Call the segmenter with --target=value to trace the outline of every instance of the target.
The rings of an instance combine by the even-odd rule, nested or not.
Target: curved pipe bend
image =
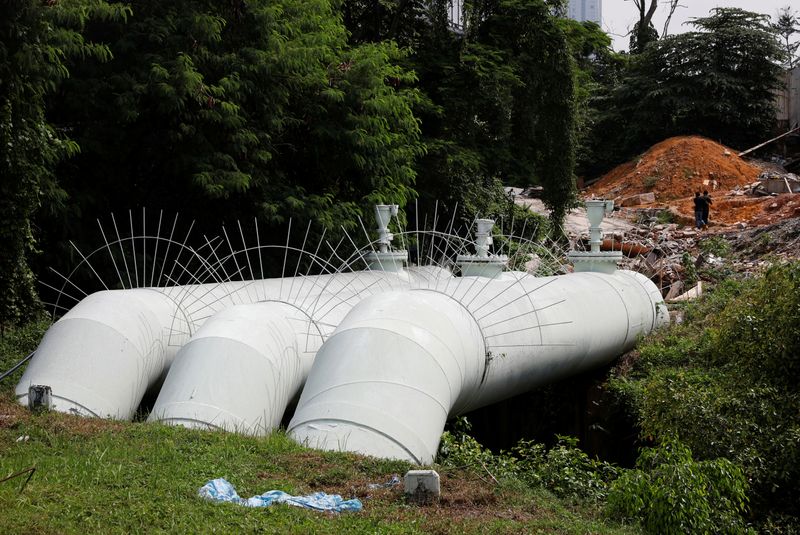
[[[177,355],[168,373],[148,420],[194,428],[219,429],[252,435],[266,435],[279,425],[286,407],[300,390],[322,338],[315,323],[302,310],[288,303],[269,301],[230,307],[209,318]]]
[[[318,352],[289,428],[289,433],[299,442],[322,449],[354,451],[379,457],[398,458],[421,464],[432,462],[437,450],[441,431],[452,408],[464,394],[479,385],[485,362],[485,351],[480,329],[467,310],[447,295],[424,291],[390,292],[366,298],[354,307]]]

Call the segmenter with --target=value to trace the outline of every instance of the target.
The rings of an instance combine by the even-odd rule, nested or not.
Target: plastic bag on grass
[[[197,491],[200,497],[214,501],[229,502],[248,507],[266,507],[274,504],[283,503],[294,506],[323,511],[343,512],[348,511],[358,512],[364,508],[359,499],[344,500],[340,495],[331,495],[319,492],[304,496],[293,496],[282,491],[274,490],[246,499],[240,497],[231,483],[221,477],[208,482]]]

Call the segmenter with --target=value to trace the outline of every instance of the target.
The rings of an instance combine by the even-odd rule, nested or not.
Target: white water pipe
[[[369,286],[388,281],[397,283],[396,273],[365,273],[344,275],[330,282],[338,301],[325,315],[323,325],[315,321],[303,307],[280,302],[263,302],[255,304],[234,306],[211,317],[181,349],[171,367],[148,420],[194,428],[217,428],[255,435],[265,435],[278,426],[289,402],[297,397],[308,374],[317,351],[323,340],[361,298],[352,291],[353,276],[359,278],[356,287]],[[425,287],[442,277],[450,277],[450,272],[441,269],[411,268],[405,275],[403,287]]]
[[[440,292],[389,292],[365,299],[349,313],[318,353],[289,428],[292,437],[308,446],[323,449],[353,451],[389,458],[406,459],[423,464],[433,459],[445,421],[461,393],[478,387],[485,358],[485,352],[479,327],[467,310],[454,300]]]
[[[98,292],[85,298],[49,328],[15,390],[16,396],[20,404],[27,404],[30,386],[47,384],[52,390],[53,410],[91,416],[131,419],[148,389],[163,379],[177,352],[208,317],[231,306],[269,300],[292,300],[298,302],[317,318],[338,315],[339,309],[348,310],[364,292],[369,293],[384,288],[406,287],[410,277],[403,271],[396,273],[351,273],[298,277],[295,282],[288,278],[184,286],[180,287],[115,290]]]
[[[183,346],[171,367],[148,419],[192,428],[221,429],[251,435],[265,435],[279,424],[286,406],[299,390],[321,342],[321,334],[309,316],[295,306],[279,302],[264,302],[228,308],[208,319],[187,344]]]
[[[186,320],[176,315],[176,305],[163,293],[148,289],[98,292],[87,297],[49,328],[17,386],[16,393],[21,403],[26,404],[30,385],[46,385],[52,388],[52,409],[81,415],[125,419],[132,418],[148,386],[157,380],[177,349],[170,341],[174,325],[178,329],[185,328]]]
[[[657,288],[642,276],[627,271],[613,274],[579,273],[557,277],[535,278],[512,272],[494,280],[466,276],[454,289],[443,283],[436,291],[415,291],[374,296],[356,305],[319,351],[288,430],[297,441],[322,449],[354,451],[379,457],[403,459],[424,465],[433,461],[446,418],[504,399],[551,381],[604,364],[631,348],[638,337],[668,320]]]
[[[339,317],[371,286],[383,287],[407,284],[409,277],[400,263],[393,266],[392,274],[363,275],[353,273],[193,285],[177,287],[104,291],[88,296],[49,329],[14,392],[20,403],[28,405],[30,388],[41,385],[50,388],[52,402],[51,409],[91,416],[131,419],[147,390],[158,383],[168,370],[177,351],[207,318],[233,305],[273,300],[295,302],[311,316],[324,319],[331,315]],[[376,208],[383,249],[388,249],[392,236],[380,230],[387,227],[390,217],[397,214],[397,205],[380,205]]]

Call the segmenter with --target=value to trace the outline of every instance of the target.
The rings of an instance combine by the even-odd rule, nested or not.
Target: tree
[[[668,34],[669,26],[671,22],[672,17],[678,7],[685,7],[680,4],[678,0],[669,0],[668,13],[664,25],[662,33],[662,37],[666,37]]]
[[[488,216],[500,205],[505,205],[500,187],[503,183],[517,185],[540,183],[545,186],[546,201],[553,210],[554,217],[559,220],[574,197],[572,170],[574,163],[574,97],[572,67],[564,34],[552,9],[559,3],[537,0],[478,0],[464,4],[464,28],[462,33],[451,30],[447,0],[386,2],[347,0],[342,9],[354,42],[366,42],[389,36],[413,50],[406,65],[417,73],[421,90],[427,99],[417,110],[428,151],[418,165],[418,186],[423,200],[438,200],[453,208],[457,202],[463,216],[471,220],[477,212]]]
[[[638,12],[639,18],[631,31],[629,49],[632,54],[637,54],[643,52],[648,44],[658,39],[658,33],[652,22],[658,6],[658,0],[640,0],[632,0]]]
[[[633,0],[634,4],[637,9],[639,18],[630,32],[630,42],[629,46],[631,54],[637,54],[642,52],[649,43],[658,39],[659,35],[653,23],[653,18],[657,10],[659,4],[658,0]],[[677,8],[681,6],[678,0],[668,0],[668,10],[661,36],[666,38],[672,17]]]
[[[779,10],[777,20],[772,25],[772,29],[783,39],[783,48],[785,53],[784,62],[784,66],[789,69],[793,69],[798,63],[798,48],[800,48],[800,40],[792,41],[793,36],[800,33],[800,21],[797,16],[797,12],[793,12],[789,6],[785,6]]]
[[[606,161],[607,155],[595,150],[597,143],[594,135],[596,126],[602,115],[602,109],[609,93],[620,83],[625,72],[628,55],[615,53],[612,49],[610,37],[595,23],[590,21],[579,22],[566,18],[559,21],[566,36],[574,67],[575,100],[576,108],[575,130],[576,158],[576,172],[579,176],[596,172]]]
[[[775,119],[774,90],[779,87],[781,70],[778,64],[782,54],[778,41],[765,15],[729,8],[716,8],[709,17],[694,20],[693,25],[699,30],[665,38],[651,43],[643,53],[632,59],[630,71],[609,100],[607,113],[599,124],[609,153],[616,153],[619,159],[635,154],[651,144],[670,136],[696,134],[713,138],[735,147],[744,147],[771,134]]]
[[[328,0],[175,1],[135,0],[131,20],[93,24],[89,33],[107,41],[115,59],[107,63],[87,62],[75,66],[72,78],[50,102],[53,120],[68,127],[82,148],[80,155],[58,169],[74,203],[56,219],[43,222],[51,230],[50,244],[62,242],[65,235],[86,236],[90,228],[65,216],[71,209],[99,215],[143,206],[177,211],[198,221],[199,229],[217,233],[221,218],[250,220],[254,217],[276,229],[293,217],[296,226],[312,221],[338,232],[341,225],[353,228],[362,209],[375,202],[404,204],[414,197],[415,161],[424,151],[419,126],[412,109],[419,98],[414,75],[400,66],[405,54],[393,43],[372,43],[351,47],[337,11]]]
[[[77,153],[78,147],[50,124],[45,114],[45,97],[70,75],[67,66],[69,58],[93,57],[100,61],[108,61],[111,51],[104,45],[85,41],[82,32],[91,19],[118,20],[127,17],[128,9],[117,4],[110,5],[101,0],[71,0],[44,3],[31,0],[10,0],[0,3],[0,146],[2,150],[0,161],[0,247],[4,254],[0,255],[0,326],[17,322],[36,312],[39,305],[29,261],[36,244],[31,227],[31,219],[45,196],[52,202],[64,195],[55,179],[53,169],[57,161]]]

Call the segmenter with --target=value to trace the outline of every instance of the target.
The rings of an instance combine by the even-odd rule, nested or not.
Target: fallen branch
[[[486,472],[491,478],[494,482],[495,484],[499,484],[499,482],[488,469],[484,463],[482,462],[484,461],[479,461]]]

